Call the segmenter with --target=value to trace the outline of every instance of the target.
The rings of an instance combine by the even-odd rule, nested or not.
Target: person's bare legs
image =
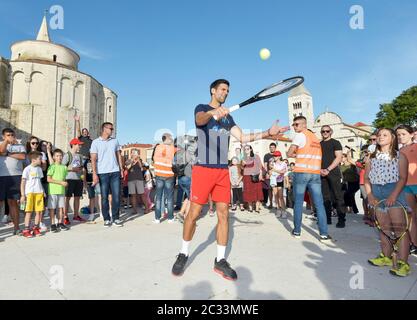
[[[283,195],[283,188],[279,187],[277,191],[277,199],[278,197],[277,205],[282,209],[280,210],[285,211],[286,207],[285,208],[285,203]]]
[[[141,194],[140,195],[140,196],[144,205],[145,208],[144,211],[146,213],[150,212],[149,211],[149,205],[148,200],[145,194],[145,193]]]
[[[65,197],[65,201],[64,216],[68,218],[69,218],[68,215],[70,201],[71,197]]]
[[[187,199],[185,199],[180,210],[179,214],[183,216],[184,218],[185,219],[190,209],[190,201]]]
[[[58,220],[59,218],[58,222],[61,224],[65,223],[64,222],[64,209],[62,208],[57,209],[58,211]]]
[[[73,206],[74,204],[74,218],[79,216],[80,215],[79,213],[80,201],[80,197],[74,197]]]
[[[19,230],[19,210],[17,202],[17,200],[9,199],[6,201],[8,202],[10,218],[14,225],[14,230]]]
[[[381,228],[385,233],[389,234],[392,225],[390,215],[385,212],[378,210],[376,210],[376,216]],[[380,240],[381,250],[385,257],[387,257],[391,258],[392,254],[392,247],[390,243],[390,242],[385,235],[380,232]]]
[[[411,227],[409,231],[410,239],[414,246],[417,246],[417,198],[412,194],[406,193],[406,197],[408,205],[411,209],[412,210],[411,215]]]
[[[404,216],[404,212],[402,208],[389,208],[389,214],[391,221],[392,225],[392,229],[397,237],[398,237],[403,233],[406,228],[406,220]],[[409,254],[410,242],[410,238],[408,232],[402,239],[399,244],[398,252],[398,256],[397,260],[401,260],[407,263]]]
[[[30,227],[32,212],[25,212],[25,216],[24,221],[25,229],[29,229]]]
[[[55,219],[55,209],[49,209],[50,220],[51,222],[51,226],[55,224],[56,224]]]
[[[186,241],[191,241],[195,232],[196,226],[196,222],[200,214],[203,207],[203,206],[194,202],[191,202],[190,208],[189,212],[184,221],[183,234],[183,240]]]
[[[229,207],[227,203],[216,202],[216,209],[218,220],[217,229],[216,233],[217,245],[223,246],[227,246],[228,239],[229,225],[228,217],[229,211]]]
[[[130,195],[132,208],[133,210],[133,214],[137,214],[137,196],[136,194],[132,194]]]
[[[41,217],[43,213],[44,212],[35,212],[35,225],[38,226],[39,226],[41,221]]]

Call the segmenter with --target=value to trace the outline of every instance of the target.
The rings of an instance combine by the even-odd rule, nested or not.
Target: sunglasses
[[[39,145],[39,142],[31,142],[31,145]]]
[[[322,130],[321,133],[329,133],[332,131],[328,130]]]

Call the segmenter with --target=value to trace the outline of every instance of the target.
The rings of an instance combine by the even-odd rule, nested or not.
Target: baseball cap
[[[75,138],[70,141],[70,145],[80,145],[85,144],[79,140],[80,139]]]
[[[282,155],[280,151],[275,151],[273,154],[274,157],[281,157]]]

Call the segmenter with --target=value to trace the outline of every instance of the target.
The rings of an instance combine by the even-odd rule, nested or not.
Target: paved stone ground
[[[260,214],[239,212],[230,216],[230,245],[227,251],[228,259],[240,278],[235,282],[227,281],[212,271],[216,251],[215,234],[216,218],[205,215],[200,219],[191,248],[192,252],[185,274],[180,278],[173,277],[170,271],[181,244],[182,225],[164,222],[159,225],[152,224],[153,215],[123,216],[125,223],[124,228],[104,228],[102,224],[74,224],[70,231],[51,234],[32,239],[11,236],[11,226],[0,227],[0,299],[227,299],[417,299],[417,260],[415,256],[409,257],[413,272],[408,278],[397,278],[388,273],[389,268],[376,268],[367,264],[367,259],[379,253],[376,231],[363,224],[361,215],[348,215],[347,228],[338,230],[332,225],[329,232],[337,241],[327,245],[318,242],[316,221],[305,218],[301,239],[291,238],[292,216],[287,220],[279,220],[268,210],[264,209]],[[51,278],[56,271],[56,265],[63,270],[63,288],[50,288]],[[359,276],[363,271],[363,289],[352,289],[350,284],[362,285]]]

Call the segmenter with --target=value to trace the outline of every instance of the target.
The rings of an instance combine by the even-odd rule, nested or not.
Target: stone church
[[[308,128],[314,132],[319,139],[321,139],[320,129],[324,125],[329,125],[333,130],[332,138],[340,141],[343,147],[347,146],[354,150],[354,156],[359,157],[360,148],[367,143],[367,140],[374,130],[371,126],[360,122],[353,124],[349,124],[343,121],[341,116],[333,112],[325,111],[315,118],[314,119],[313,99],[311,93],[305,88],[304,83],[296,88],[290,91],[288,99],[288,107],[289,123],[291,124],[294,117],[302,115],[306,117]],[[292,127],[290,135],[295,134]]]
[[[11,45],[11,60],[0,57],[0,128],[9,127],[16,129],[18,138],[25,141],[30,134],[51,142],[57,147],[67,149],[68,143],[75,135],[75,123],[73,118],[75,113],[80,115],[81,128],[89,128],[91,137],[95,138],[99,135],[101,123],[108,121],[113,123],[116,129],[117,99],[117,94],[103,85],[91,76],[78,70],[78,64],[81,58],[75,51],[62,45],[54,43],[50,39],[46,17],[44,17],[36,40],[19,41]]]

